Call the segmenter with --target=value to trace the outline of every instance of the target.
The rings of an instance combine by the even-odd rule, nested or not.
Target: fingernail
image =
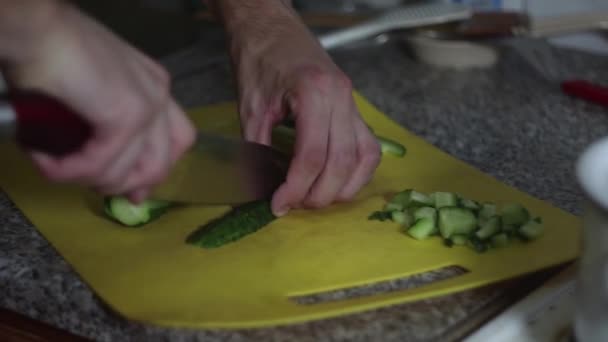
[[[274,215],[278,217],[286,216],[285,215],[289,212],[290,208],[287,206],[285,206],[275,211]]]

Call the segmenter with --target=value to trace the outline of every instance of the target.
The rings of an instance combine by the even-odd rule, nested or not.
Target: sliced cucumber
[[[476,201],[470,199],[464,198],[460,198],[459,201],[459,206],[464,208],[469,209],[473,211],[479,211],[481,207],[481,205]]]
[[[392,212],[393,211],[402,211],[404,208],[402,204],[400,203],[399,203],[387,202],[384,207],[384,211]]]
[[[434,234],[438,233],[437,220],[437,210],[431,207],[420,207],[413,210],[413,218],[415,223],[419,220],[426,218],[430,219],[432,221],[434,229],[433,228],[432,234]]]
[[[408,214],[404,212],[400,211],[395,211],[391,212],[391,220],[395,222],[402,225],[406,224],[408,221],[408,217],[407,219]]]
[[[471,210],[457,207],[444,207],[439,209],[438,218],[439,231],[444,238],[449,238],[454,235],[459,234],[467,235],[472,233],[475,229],[477,225],[477,220],[474,214]]]
[[[482,224],[488,219],[493,216],[497,215],[497,206],[493,203],[489,203],[487,202],[482,204],[480,209],[478,213],[478,217],[480,222],[480,224]]]
[[[468,237],[465,235],[454,235],[450,237],[450,239],[453,243],[455,245],[466,245],[468,240]]]
[[[501,217],[503,226],[508,227],[513,227],[517,228],[524,224],[530,219],[530,215],[528,210],[520,204],[506,204],[501,211]]]
[[[478,238],[482,240],[486,240],[496,234],[500,232],[501,228],[501,224],[499,216],[492,216],[485,222],[483,224],[480,229],[475,232],[475,234]]]
[[[368,220],[377,220],[381,221],[390,220],[391,218],[391,212],[387,211],[376,211],[374,212],[368,216]]]
[[[519,229],[519,233],[524,239],[529,240],[533,240],[539,238],[543,234],[544,228],[543,224],[538,222],[537,220],[530,220],[522,225]]]
[[[405,208],[423,206],[432,206],[433,204],[432,199],[428,196],[426,194],[409,189],[397,193],[391,200],[390,203],[396,203],[400,204]]]
[[[377,139],[381,147],[381,152],[384,156],[384,154],[388,154],[400,157],[403,157],[406,153],[406,147],[401,144],[395,141],[388,138],[376,135],[376,139]]]
[[[499,233],[499,234],[492,236],[490,240],[491,242],[492,247],[497,248],[499,248],[504,247],[508,245],[510,241],[509,236],[505,233]]]
[[[456,194],[448,192],[435,192],[431,194],[431,198],[433,199],[435,208],[438,209],[445,207],[454,207],[458,206],[458,198]]]
[[[435,225],[432,219],[428,218],[424,218],[417,220],[415,224],[406,231],[412,237],[418,240],[423,240],[428,238],[433,235],[433,233],[435,230]]]
[[[170,202],[154,200],[146,200],[139,204],[134,204],[125,197],[120,196],[104,197],[104,211],[107,216],[126,226],[133,227],[138,227],[148,223],[164,214],[171,205]]]

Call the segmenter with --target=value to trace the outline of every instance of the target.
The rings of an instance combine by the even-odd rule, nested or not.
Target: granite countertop
[[[497,66],[486,70],[453,71],[437,69],[415,62],[397,41],[384,45],[341,50],[334,53],[335,60],[352,78],[356,89],[382,111],[411,131],[452,155],[507,183],[572,213],[579,215],[581,197],[573,173],[574,162],[587,144],[608,133],[608,113],[605,108],[567,97],[561,93],[558,86],[544,79],[511,49],[505,49]],[[464,326],[470,318],[513,290],[508,284],[496,285],[443,297],[315,322],[268,329],[233,331],[194,331],[166,329],[127,322],[107,309],[11,202],[2,194],[0,203],[0,305],[78,334],[101,341],[163,341],[226,340],[235,341],[258,340],[339,341],[343,340],[422,341],[449,340],[460,336],[456,328]],[[234,99],[234,90],[229,66],[217,44],[207,42],[195,45],[162,60],[175,77],[174,93],[183,105],[190,107]],[[560,63],[575,75],[597,81],[608,80],[608,58],[559,49],[556,54]]]

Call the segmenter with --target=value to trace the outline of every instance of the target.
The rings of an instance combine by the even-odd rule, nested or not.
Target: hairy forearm
[[[60,19],[58,17],[64,1],[54,0],[0,0],[0,60],[4,64],[17,62],[32,57],[34,50],[43,38]]]

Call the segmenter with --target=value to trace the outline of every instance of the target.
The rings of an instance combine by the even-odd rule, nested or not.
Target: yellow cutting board
[[[405,158],[384,157],[373,180],[353,203],[336,205],[320,211],[296,211],[239,241],[214,250],[206,250],[184,244],[186,237],[200,225],[224,212],[229,208],[194,206],[175,209],[147,226],[137,229],[124,228],[101,216],[100,198],[79,188],[51,184],[41,179],[28,161],[11,146],[2,146],[1,155],[5,166],[0,169],[1,186],[35,226],[103,300],[112,308],[129,319],[167,326],[218,328],[242,328],[292,323],[323,318],[441,295],[476,287],[572,260],[579,252],[580,222],[576,217],[505,185],[441,151],[399,126],[355,92],[357,104],[364,117],[377,134],[392,138],[406,145],[409,150]],[[425,241],[416,241],[403,234],[395,223],[367,221],[368,214],[384,205],[384,194],[411,187],[426,192],[439,190],[457,192],[470,198],[498,203],[517,202],[526,206],[535,214],[543,217],[547,232],[539,241],[478,254],[465,247],[445,248],[438,238]],[[464,275],[412,289],[316,304],[298,304],[290,297],[360,285],[416,274],[455,264],[469,271]],[[189,111],[195,122],[206,129],[238,135],[238,122],[235,104],[229,103]]]

